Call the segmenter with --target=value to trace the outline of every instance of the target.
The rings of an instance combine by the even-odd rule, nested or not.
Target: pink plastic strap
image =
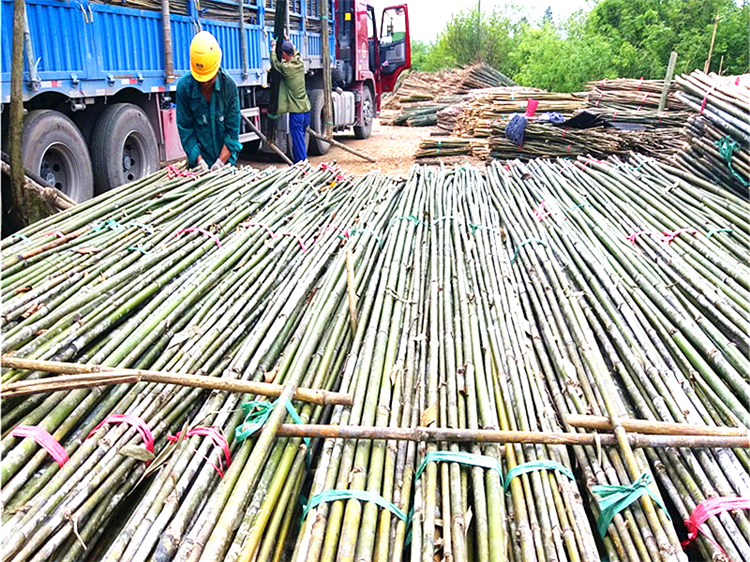
[[[643,235],[652,235],[652,233],[647,231],[639,231],[634,233],[633,233],[626,237],[626,239],[632,243],[634,246],[637,237]]]
[[[335,172],[334,168],[330,165],[324,162],[323,161],[320,165],[320,169],[327,171]]]
[[[225,468],[228,468],[231,462],[231,455],[227,440],[218,428],[207,426],[191,428],[186,434],[186,437],[197,435],[207,436],[211,438],[215,445],[223,451],[225,460]],[[171,442],[175,442],[179,439],[181,432],[179,432],[175,435],[170,435],[166,438]],[[222,478],[224,474],[223,470],[219,467],[213,465]]]
[[[45,234],[44,236],[53,236],[58,238],[62,238],[66,235],[64,233],[58,230],[54,230],[56,231],[51,231]]]
[[[666,231],[662,233],[663,235],[663,241],[670,245],[672,241],[682,234],[698,234],[697,230],[690,228],[679,229],[671,232]]]
[[[649,95],[647,92],[642,99],[640,104],[637,109],[637,111],[640,111],[643,105],[647,99]]]
[[[541,221],[548,216],[552,216],[552,212],[546,210],[546,200],[543,200],[537,208],[532,210],[533,215],[535,216],[538,221]]]
[[[46,450],[59,465],[61,467],[68,461],[69,457],[66,451],[52,435],[44,429],[38,426],[18,426],[12,430],[11,435],[16,437],[31,438],[40,446]]]
[[[307,248],[304,243],[301,236],[298,234],[290,232],[285,232],[278,235],[281,236],[291,236],[295,238],[298,242],[303,252],[307,252]]]
[[[169,165],[166,167],[168,179],[172,179],[176,177],[196,177],[196,174],[194,172],[186,171],[179,170],[175,165]]]
[[[612,121],[616,120],[617,111],[613,111]]]
[[[740,85],[740,76],[737,76],[735,80],[735,85],[738,86]]]
[[[637,89],[637,91],[640,91],[643,81],[643,77],[644,76],[640,77],[639,82]]]
[[[126,423],[134,426],[141,436],[145,444],[147,450],[153,453],[154,451],[154,439],[152,433],[143,419],[132,414],[112,414],[103,420],[88,434],[87,438],[91,437],[92,435],[106,423]]]
[[[687,540],[682,542],[683,549],[697,538],[699,533],[703,533],[707,538],[725,554],[722,548],[704,532],[701,527],[711,516],[719,514],[723,512],[738,509],[750,509],[750,498],[724,497],[716,497],[705,500],[698,504],[688,520],[684,520],[688,532],[688,536]]]
[[[175,233],[174,237],[178,237],[182,234],[194,231],[198,232],[212,239],[220,249],[223,246],[217,236],[211,233],[204,229],[197,227],[191,227],[189,228],[183,229]]]
[[[708,98],[714,89],[713,85],[706,93],[705,96],[702,101],[699,113],[702,114],[704,111]]]
[[[244,222],[239,225],[246,228],[251,227],[261,227],[265,229],[269,235],[272,240],[278,237],[271,228],[267,224],[261,223],[248,222]]]

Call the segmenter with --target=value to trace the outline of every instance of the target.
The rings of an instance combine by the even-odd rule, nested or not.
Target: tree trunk
[[[11,186],[12,201],[9,207],[11,223],[20,228],[52,214],[54,210],[43,200],[41,195],[43,191],[28,189],[26,175],[23,163],[22,152],[23,120],[24,116],[23,99],[24,43],[24,33],[26,25],[25,0],[14,0],[13,29],[11,71],[11,93],[8,142],[9,148]],[[35,61],[28,61],[30,68]]]

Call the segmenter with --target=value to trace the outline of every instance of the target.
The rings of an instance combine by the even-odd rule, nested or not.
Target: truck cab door
[[[394,90],[397,79],[401,72],[411,67],[411,60],[408,8],[405,4],[385,8],[382,14],[379,43],[379,57],[382,92],[389,92]]]

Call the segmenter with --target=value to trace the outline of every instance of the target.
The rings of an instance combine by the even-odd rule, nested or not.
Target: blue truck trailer
[[[22,138],[8,139],[7,117],[11,92],[11,58],[13,30],[13,0],[2,0],[1,41],[2,144],[21,141],[24,167],[78,201],[154,172],[161,164],[183,157],[175,120],[174,94],[178,79],[189,70],[189,43],[196,32],[203,30],[213,33],[223,50],[222,65],[239,86],[242,120],[240,140],[248,150],[258,149],[262,143],[245,121],[249,121],[264,132],[268,124],[270,52],[277,0],[25,0],[23,99],[25,114]],[[323,0],[287,0],[286,30],[305,62],[312,128],[321,131],[323,104],[323,41],[328,40],[331,56],[332,93],[335,131],[353,127],[356,137],[366,138],[379,109],[381,93],[393,90],[398,75],[411,65],[407,5],[388,7],[377,20],[374,8],[364,0],[328,0],[329,37],[322,37]],[[286,151],[290,143],[283,118],[275,129],[274,144]],[[312,154],[325,153],[329,145],[312,137],[309,148]]]

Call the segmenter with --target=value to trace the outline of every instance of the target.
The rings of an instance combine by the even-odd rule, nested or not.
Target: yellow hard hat
[[[190,59],[191,73],[195,80],[199,82],[206,82],[212,79],[218,72],[220,66],[222,54],[221,50],[215,37],[210,33],[206,31],[201,31],[193,37],[190,47]]]

